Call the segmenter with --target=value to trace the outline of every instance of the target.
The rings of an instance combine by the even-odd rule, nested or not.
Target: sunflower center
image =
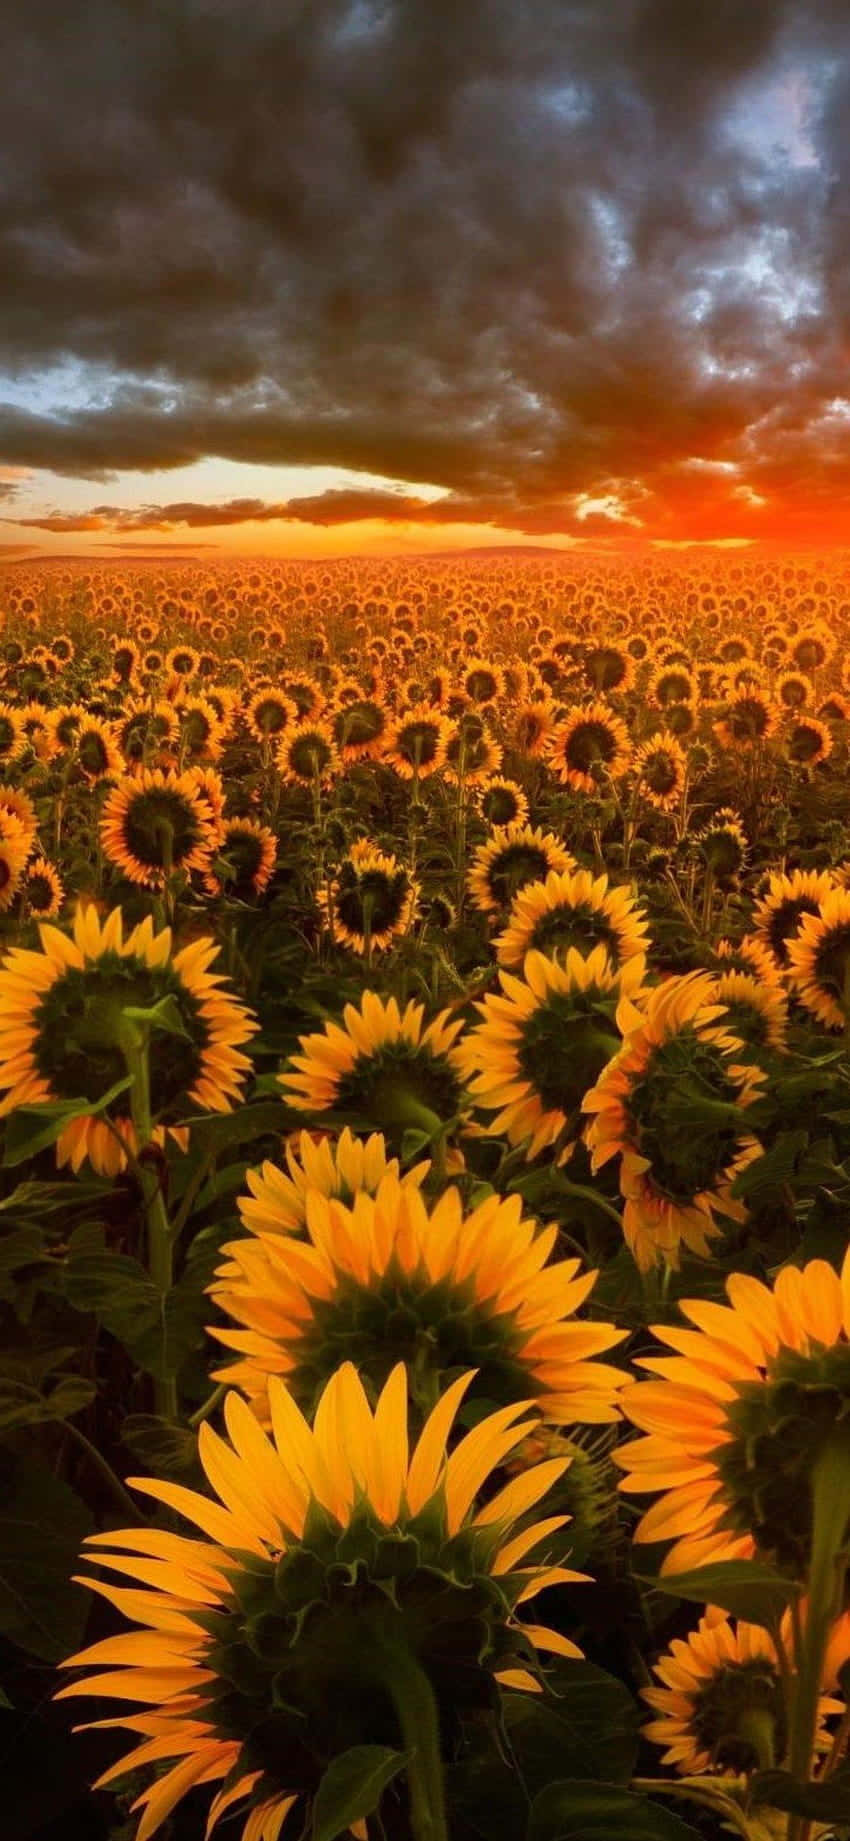
[[[674,790],[677,784],[678,774],[677,764],[667,751],[658,750],[650,756],[643,766],[642,777],[645,784],[656,795],[665,796]]]
[[[488,788],[481,801],[482,813],[493,826],[501,826],[516,819],[519,809],[517,795],[512,789],[504,787]]]
[[[148,1008],[170,994],[176,999],[187,1037],[153,1031],[149,1047],[151,1093],[159,1116],[185,1099],[200,1074],[208,1032],[197,1000],[169,968],[150,968],[138,959],[107,952],[83,969],[67,968],[48,990],[33,1014],[33,1054],[39,1073],[59,1099],[82,1099],[94,1103],[126,1076],[126,1061],[117,1040],[120,1016],[126,1007]],[[127,1097],[122,1094],[108,1110],[110,1116],[127,1114]]]
[[[253,718],[256,726],[265,734],[278,734],[285,728],[288,718],[288,713],[285,704],[275,697],[267,697],[258,703],[253,712]]]
[[[544,1109],[569,1114],[580,1107],[585,1094],[595,1083],[607,1063],[620,1047],[620,1039],[610,1010],[601,993],[591,990],[586,992],[552,993],[532,1012],[523,1026],[517,1057],[521,1070],[534,1089]]]
[[[306,781],[311,780],[325,769],[331,757],[331,747],[325,738],[317,734],[311,734],[297,738],[292,745],[289,757],[290,767],[297,777]]]
[[[775,956],[782,965],[787,965],[789,961],[787,943],[797,932],[803,917],[807,914],[816,914],[818,910],[818,902],[809,895],[785,899],[775,907],[769,919],[767,930],[771,946]]]
[[[190,855],[201,839],[201,827],[191,802],[185,795],[170,788],[149,788],[130,798],[124,822],[124,831],[126,843],[133,856],[145,866],[160,868],[164,862],[164,847],[169,831],[172,864],[179,865]]]
[[[700,839],[700,846],[704,859],[716,876],[727,877],[735,874],[742,864],[744,854],[740,839],[732,829],[720,827],[710,831]]]
[[[34,874],[27,879],[27,896],[31,910],[37,914],[51,907],[54,897],[54,891],[46,876],[42,874]],[[0,885],[4,885],[2,877],[0,875]]]
[[[734,1159],[738,1146],[738,1126],[731,1114],[739,1099],[738,1091],[727,1072],[721,1050],[685,1028],[652,1050],[643,1075],[633,1086],[627,1100],[640,1155],[649,1158],[652,1185],[674,1203],[687,1204],[705,1190],[712,1188]],[[700,1116],[699,1128],[677,1133],[671,1124],[671,1098],[675,1095],[678,1103],[691,1106]]]
[[[412,765],[426,765],[433,761],[437,752],[440,732],[435,724],[426,720],[406,723],[398,734],[396,749],[399,754]]]
[[[818,1457],[838,1440],[850,1464],[850,1345],[842,1342],[828,1348],[816,1346],[808,1355],[781,1348],[765,1380],[738,1384],[737,1397],[725,1409],[731,1439],[712,1454],[724,1487],[727,1523],[737,1531],[751,1532],[761,1555],[770,1557],[781,1569],[805,1578],[810,1556],[812,1513],[811,1476]]]
[[[108,757],[106,748],[102,737],[94,731],[89,731],[80,742],[78,752],[80,764],[87,773],[94,774],[101,774],[108,764]]]
[[[497,696],[499,687],[497,680],[492,672],[484,668],[479,668],[471,671],[467,676],[465,682],[465,687],[469,696],[476,702],[488,702]]]

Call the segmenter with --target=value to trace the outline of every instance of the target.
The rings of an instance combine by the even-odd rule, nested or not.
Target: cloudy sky
[[[433,550],[483,544],[760,539],[850,542],[850,7],[841,0],[138,0],[28,0],[5,17],[0,172],[0,546],[105,555],[183,544],[216,553],[317,555]]]

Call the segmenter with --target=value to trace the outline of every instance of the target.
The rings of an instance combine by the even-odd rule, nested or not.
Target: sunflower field
[[[630,560],[599,554],[385,561],[7,564],[0,590],[0,1714],[5,1812],[14,1841],[337,1841],[840,1841],[850,1826],[850,570],[831,558],[689,553]]]

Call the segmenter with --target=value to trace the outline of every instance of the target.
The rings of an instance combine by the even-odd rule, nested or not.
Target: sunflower
[[[387,1157],[385,1139],[377,1132],[362,1140],[345,1127],[336,1141],[326,1136],[316,1137],[305,1131],[293,1136],[284,1145],[286,1171],[267,1160],[258,1171],[246,1171],[249,1194],[240,1196],[237,1204],[244,1229],[255,1235],[302,1235],[307,1225],[307,1195],[315,1190],[326,1197],[351,1203],[361,1191],[374,1195],[387,1174],[397,1177],[405,1185],[421,1186],[430,1166],[424,1161],[401,1175],[398,1160]]]
[[[478,657],[467,660],[461,673],[460,686],[470,703],[478,706],[491,704],[504,695],[505,689],[504,669],[492,660]]]
[[[749,846],[739,813],[728,807],[718,808],[708,823],[695,834],[693,841],[707,869],[719,881],[729,881],[745,866],[749,852]]]
[[[282,779],[287,783],[310,787],[330,785],[341,770],[341,764],[330,727],[319,721],[306,719],[281,736],[277,744],[276,760]]]
[[[200,655],[194,647],[187,645],[177,645],[166,654],[165,664],[166,670],[173,676],[182,681],[187,681],[196,676],[198,672],[200,661]]]
[[[684,1774],[715,1772],[739,1774],[764,1768],[787,1753],[787,1712],[778,1653],[772,1637],[762,1626],[733,1621],[717,1608],[711,1606],[685,1639],[674,1639],[669,1651],[652,1666],[660,1684],[640,1689],[655,1716],[643,1728],[646,1739],[666,1748],[661,1762]],[[829,1717],[844,1712],[844,1702],[823,1694],[819,1702],[817,1750],[825,1750],[830,1743],[823,1724]],[[781,1634],[786,1655],[794,1648],[791,1621],[786,1613]]]
[[[659,731],[637,749],[632,759],[632,768],[636,777],[636,786],[641,796],[656,809],[665,812],[674,809],[681,798],[686,776],[687,758],[676,736]]]
[[[291,1057],[290,1069],[278,1077],[290,1106],[328,1119],[347,1112],[384,1131],[393,1149],[397,1149],[407,1128],[424,1129],[430,1135],[442,1125],[447,1126],[467,1104],[456,1040],[463,1023],[445,1010],[423,1027],[425,1007],[410,1000],[402,1012],[394,996],[385,1001],[373,991],[364,992],[359,1009],[349,1002],[343,1012],[343,1024],[328,1022],[323,1031],[299,1038],[300,1054]]]
[[[397,1359],[406,1362],[413,1397],[422,1408],[458,1371],[475,1367],[471,1398],[499,1405],[532,1398],[544,1419],[558,1424],[607,1423],[617,1419],[616,1396],[628,1376],[591,1358],[621,1342],[624,1334],[608,1323],[566,1322],[589,1295],[597,1273],[581,1273],[579,1259],[550,1263],[558,1229],[540,1230],[522,1215],[521,1198],[492,1195],[466,1214],[457,1188],[446,1189],[434,1205],[426,1205],[418,1186],[387,1172],[372,1196],[363,1191],[347,1202],[311,1191],[306,1198],[306,1232],[295,1247],[286,1235],[243,1239],[224,1246],[225,1262],[208,1288],[219,1307],[241,1327],[210,1332],[242,1359],[217,1375],[242,1388],[265,1423],[268,1419],[268,1374],[279,1373],[304,1411],[310,1408],[347,1349],[372,1395],[382,1386]]]
[[[769,1049],[780,1052],[786,1045],[788,1021],[788,999],[772,967],[772,976],[765,977],[753,970],[747,971],[735,969],[718,970],[715,988],[716,1001],[723,1005],[726,1012],[725,1025],[750,1050]]]
[[[697,687],[693,673],[687,664],[669,662],[658,666],[651,676],[648,691],[649,701],[666,711],[672,705],[691,705],[696,701]]]
[[[521,969],[527,951],[534,949],[549,957],[564,948],[573,947],[586,955],[598,944],[603,944],[615,970],[627,960],[646,953],[647,922],[632,893],[626,888],[609,886],[607,874],[594,878],[590,870],[576,869],[565,872],[552,872],[543,880],[528,883],[515,895],[505,928],[494,943],[499,963],[511,969]]]
[[[563,872],[575,868],[575,859],[555,835],[516,821],[494,829],[487,841],[476,850],[472,866],[467,875],[467,887],[475,906],[483,913],[502,918],[519,892],[530,882],[539,883],[552,872]]]
[[[446,743],[444,770],[447,779],[455,785],[477,786],[489,780],[502,766],[503,748],[491,733],[481,716],[473,711],[459,715],[452,723]]]
[[[41,854],[31,860],[25,868],[19,890],[29,914],[40,919],[52,919],[60,912],[65,898],[64,886],[55,866]]]
[[[123,716],[113,724],[113,733],[127,764],[132,765],[144,761],[149,754],[160,758],[176,748],[179,729],[178,713],[173,704],[163,700],[143,701],[131,700]]]
[[[783,739],[784,750],[788,759],[794,766],[812,768],[829,758],[833,747],[832,737],[827,724],[813,716],[800,716],[789,723]]]
[[[620,1488],[638,1493],[663,1490],[663,1498],[646,1512],[634,1532],[636,1541],[674,1540],[661,1569],[670,1574],[722,1560],[759,1556],[800,1582],[806,1579],[810,1559],[814,1474],[821,1460],[837,1448],[842,1455],[843,1485],[831,1491],[839,1541],[844,1538],[850,1503],[842,1510],[850,1467],[850,1313],[850,1252],[840,1275],[823,1260],[782,1268],[772,1288],[749,1275],[734,1272],[725,1281],[728,1305],[686,1299],[678,1306],[692,1328],[653,1326],[653,1335],[675,1355],[638,1358],[655,1378],[626,1390],[623,1403],[627,1415],[647,1436],[623,1445],[614,1457],[626,1474]]]
[[[603,778],[618,779],[628,770],[631,754],[628,732],[624,723],[614,714],[602,699],[588,705],[572,709],[563,722],[557,724],[549,740],[546,758],[557,779],[579,792],[598,793]]]
[[[0,761],[11,762],[21,757],[26,751],[28,740],[22,712],[19,708],[0,700]]]
[[[751,685],[741,689],[727,702],[723,717],[714,723],[714,732],[725,747],[734,750],[740,748],[749,749],[769,740],[776,730],[779,718],[777,709],[765,695]]]
[[[635,956],[619,971],[613,967],[602,944],[585,956],[570,946],[562,964],[533,950],[525,956],[522,979],[500,972],[501,994],[488,994],[476,1007],[484,1020],[467,1034],[458,1050],[474,1105],[481,1110],[498,1113],[488,1128],[495,1137],[504,1132],[512,1145],[526,1145],[529,1159],[557,1143],[562,1163],[568,1159],[580,1128],[582,1102],[622,1043],[622,1032],[634,1024],[637,1014],[630,1000],[641,984],[644,960]]]
[[[516,748],[529,758],[539,758],[543,756],[557,723],[556,703],[549,695],[541,697],[531,696],[520,702],[515,723]]]
[[[88,713],[84,704],[77,703],[59,705],[48,711],[42,711],[45,735],[45,752],[52,761],[59,753],[69,754],[73,751],[81,725],[86,719]]]
[[[358,954],[387,949],[408,931],[415,911],[419,891],[416,883],[394,854],[383,852],[366,840],[361,840],[352,846],[336,877],[324,885],[317,897],[333,938]]]
[[[475,808],[489,825],[495,828],[514,823],[527,824],[529,817],[529,802],[524,790],[516,781],[500,775],[494,775],[476,789],[474,797]]]
[[[776,965],[783,971],[788,967],[790,942],[796,936],[804,916],[818,914],[823,902],[835,888],[835,879],[831,873],[811,870],[795,870],[786,875],[771,871],[767,892],[755,907],[753,914],[753,937],[767,949]]]
[[[186,697],[178,706],[180,759],[189,762],[214,761],[220,759],[225,725],[213,704],[207,696]]]
[[[338,706],[329,719],[333,739],[341,760],[346,763],[379,758],[384,748],[389,724],[388,712],[379,698],[364,696],[358,684],[352,687],[355,693],[347,700],[338,698]]]
[[[382,759],[402,778],[422,780],[439,771],[445,761],[447,744],[452,732],[451,722],[438,707],[421,704],[401,714],[388,730]]]
[[[258,1027],[242,1004],[219,989],[222,980],[208,969],[219,948],[209,939],[196,940],[173,956],[171,929],[155,934],[149,918],[124,936],[121,910],[114,910],[102,924],[93,904],[77,910],[71,936],[43,923],[39,929],[41,951],[13,948],[0,967],[0,1089],[6,1089],[0,1112],[6,1118],[19,1105],[66,1100],[98,1102],[126,1076],[126,1064],[119,1040],[121,1015],[126,1006],[147,1008],[172,997],[185,1033],[177,1035],[154,1031],[150,1039],[150,1086],[159,1122],[171,1123],[190,1107],[227,1112],[239,1097],[249,1061],[239,1048]],[[112,1176],[125,1166],[121,1140],[134,1145],[126,1094],[120,1094],[102,1113],[77,1116],[65,1127],[57,1143],[57,1163],[79,1169],[87,1155],[96,1171]]]
[[[553,1531],[553,1517],[528,1526],[528,1514],[569,1466],[568,1456],[538,1464],[479,1504],[490,1477],[534,1425],[523,1402],[488,1415],[447,1456],[447,1439],[472,1376],[461,1375],[435,1405],[409,1453],[406,1369],[396,1365],[372,1410],[354,1366],[347,1362],[327,1383],[311,1426],[275,1376],[270,1381],[271,1440],[238,1394],[230,1392],[223,1407],[229,1444],[206,1423],[199,1430],[199,1456],[216,1499],[159,1479],[134,1479],[132,1484],[200,1529],[206,1539],[138,1528],[88,1537],[85,1559],[129,1576],[133,1590],[84,1579],[140,1628],[73,1655],[64,1666],[95,1671],[59,1690],[61,1697],[92,1695],[141,1702],[145,1710],[118,1717],[142,1741],[98,1780],[101,1785],[155,1760],[176,1760],[133,1804],[144,1811],[135,1841],[147,1841],[195,1783],[225,1780],[211,1804],[207,1835],[228,1807],[248,1800],[241,1841],[275,1841],[291,1808],[310,1826],[312,1799],[333,1761],[365,1742],[397,1749],[400,1729],[417,1832],[443,1833],[441,1754],[454,1755],[463,1719],[498,1702],[498,1688],[539,1689],[539,1649],[575,1657],[575,1644],[542,1626],[522,1626],[516,1609],[548,1585],[580,1579],[575,1571],[527,1558]]]
[[[232,817],[224,820],[215,858],[205,880],[206,889],[213,897],[225,893],[242,901],[251,900],[265,891],[275,869],[278,851],[278,841],[273,831],[251,818]]]
[[[3,814],[0,830],[0,912],[7,911],[17,895],[29,851],[29,845],[22,823],[11,814]]]
[[[795,938],[788,941],[790,974],[800,1000],[810,1013],[829,1028],[844,1028],[850,1018],[850,891],[842,887],[834,888],[822,900],[816,912],[804,914]]]
[[[28,793],[23,789],[0,782],[0,835],[6,835],[8,831],[7,819],[14,818],[20,826],[26,846],[26,855],[30,852],[35,841],[38,827],[35,807]]]
[[[245,720],[250,732],[256,740],[262,744],[279,739],[285,732],[290,733],[298,725],[300,718],[298,708],[294,699],[270,686],[265,686],[250,699],[245,712]]]
[[[120,779],[108,796],[101,818],[101,840],[106,857],[132,881],[147,887],[162,888],[172,872],[209,871],[211,853],[217,841],[217,828],[212,807],[199,788],[196,770],[178,772],[144,768]]]
[[[285,672],[281,679],[281,686],[285,694],[295,705],[299,722],[305,719],[317,719],[324,708],[326,700],[325,693],[318,681],[307,673],[293,673]]]
[[[796,711],[810,705],[814,699],[814,687],[806,674],[798,671],[784,671],[777,680],[775,690],[776,701],[784,711]]]
[[[716,1000],[716,982],[710,974],[696,972],[668,979],[648,995],[643,1012],[626,1035],[623,1046],[585,1098],[583,1109],[593,1116],[586,1134],[594,1173],[613,1156],[620,1156],[619,1186],[625,1199],[623,1224],[626,1240],[640,1269],[648,1270],[660,1257],[676,1267],[680,1246],[704,1256],[718,1231],[717,1214],[741,1222],[747,1211],[730,1193],[737,1172],[761,1153],[760,1144],[743,1131],[739,1112],[757,1098],[764,1077],[761,1069],[738,1062],[744,1044],[718,1023],[725,1010]]]
[[[122,774],[123,764],[120,750],[116,742],[112,724],[95,716],[87,715],[80,721],[75,738],[75,756],[76,762],[86,781],[92,786],[108,779],[114,779]]]
[[[581,668],[589,688],[597,695],[621,694],[630,689],[634,682],[636,667],[632,656],[624,647],[602,642],[587,647],[581,662]]]
[[[835,691],[829,694],[818,707],[816,714],[821,721],[834,724],[850,724],[850,701],[839,692]]]

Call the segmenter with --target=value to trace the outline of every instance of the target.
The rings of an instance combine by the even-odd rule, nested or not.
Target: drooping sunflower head
[[[428,1742],[451,1757],[464,1716],[498,1709],[499,1688],[533,1689],[539,1684],[538,1648],[574,1657],[575,1644],[539,1626],[522,1626],[516,1610],[545,1586],[578,1578],[574,1571],[528,1558],[553,1530],[553,1518],[527,1526],[528,1514],[564,1472],[565,1458],[539,1465],[482,1502],[491,1474],[523,1439],[532,1423],[520,1403],[488,1415],[447,1456],[447,1441],[471,1376],[462,1374],[436,1403],[414,1447],[409,1447],[406,1370],[396,1366],[372,1408],[353,1365],[347,1363],[327,1382],[311,1426],[280,1382],[270,1381],[271,1439],[236,1392],[224,1402],[227,1441],[203,1424],[198,1449],[214,1499],[165,1481],[135,1478],[134,1486],[180,1514],[206,1538],[137,1528],[88,1538],[85,1559],[144,1582],[130,1593],[90,1577],[84,1580],[141,1628],[72,1656],[66,1666],[89,1672],[59,1691],[62,1697],[97,1694],[143,1705],[120,1720],[143,1740],[105,1776],[107,1781],[155,1758],[173,1761],[133,1805],[145,1811],[135,1841],[147,1841],[194,1783],[224,1781],[211,1806],[209,1830],[236,1801],[248,1806],[241,1841],[275,1837],[294,1804],[308,1822],[316,1792],[333,1760],[361,1744],[407,1748]]]
[[[672,810],[680,800],[685,781],[687,757],[675,735],[657,732],[635,752],[632,763],[641,796],[656,809],[662,811]]]
[[[822,900],[816,912],[803,914],[796,936],[788,942],[790,973],[799,998],[809,1012],[830,1028],[844,1028],[850,1017],[850,890],[834,887]]]
[[[437,706],[423,703],[405,711],[388,730],[384,760],[403,779],[425,779],[439,771],[445,762],[446,750],[452,730],[450,721]]]
[[[493,830],[489,839],[476,850],[472,866],[467,875],[467,886],[475,906],[483,913],[504,919],[518,891],[528,884],[540,882],[552,872],[564,872],[575,868],[575,859],[556,836],[522,822],[514,821]]]
[[[239,1097],[250,1062],[240,1049],[257,1029],[254,1019],[241,1003],[220,989],[221,979],[208,970],[219,949],[211,939],[196,940],[174,955],[170,928],[155,935],[150,918],[124,936],[122,913],[116,909],[102,922],[92,904],[77,910],[70,936],[49,925],[40,926],[41,951],[13,948],[0,968],[0,1088],[5,1089],[0,1116],[7,1116],[23,1103],[62,1100],[86,1101],[97,1107],[128,1075],[122,1040],[124,1010],[148,1009],[171,997],[184,1034],[152,1032],[149,1045],[151,1095],[156,1118],[166,1124],[193,1110],[228,1111]],[[122,1140],[134,1145],[126,1092],[119,1093],[104,1109],[73,1118],[57,1142],[57,1162],[79,1169],[87,1155],[96,1169],[111,1176],[125,1166]]]
[[[549,957],[572,947],[586,955],[601,943],[616,969],[630,959],[647,953],[647,921],[631,890],[610,885],[606,874],[595,877],[583,868],[561,872],[551,871],[544,880],[527,883],[514,898],[504,931],[497,937],[496,950],[499,963],[511,969],[521,969],[527,952],[533,949]]]
[[[517,782],[499,775],[494,775],[477,789],[475,804],[484,819],[491,827],[500,828],[510,824],[526,824],[529,817],[529,804],[526,794]]]
[[[790,945],[795,938],[805,916],[818,914],[822,903],[835,888],[835,880],[831,873],[811,870],[795,870],[787,874],[771,872],[766,893],[756,905],[753,914],[753,937],[765,947],[780,970],[788,969]]]
[[[753,748],[769,739],[775,732],[779,718],[778,710],[762,692],[749,685],[738,690],[727,703],[723,715],[714,725],[716,735],[727,748]]]
[[[51,919],[60,913],[65,897],[64,885],[54,865],[43,856],[39,855],[32,858],[25,868],[20,888],[20,892],[30,914],[40,919]]]
[[[631,758],[631,748],[627,728],[602,699],[585,706],[573,708],[564,721],[557,724],[551,734],[547,748],[547,760],[557,779],[579,792],[596,793],[606,779],[619,779],[628,769]]]
[[[833,748],[832,736],[826,723],[814,716],[798,716],[788,724],[784,739],[784,749],[788,759],[793,765],[810,769],[829,758]]]
[[[326,786],[331,784],[341,770],[341,764],[330,727],[318,720],[304,719],[280,737],[276,753],[277,765],[283,780],[291,784],[307,787]]]
[[[352,1133],[346,1126],[336,1140],[326,1135],[317,1138],[304,1130],[285,1144],[286,1171],[267,1160],[258,1171],[249,1170],[245,1176],[250,1194],[238,1197],[240,1218],[247,1231],[257,1235],[304,1234],[307,1220],[306,1200],[312,1190],[350,1206],[362,1191],[373,1195],[388,1174],[419,1187],[428,1173],[429,1163],[423,1161],[401,1175],[398,1159],[388,1158],[385,1139],[377,1132],[365,1139]]]
[[[567,1322],[592,1290],[596,1273],[581,1273],[578,1259],[550,1263],[558,1232],[523,1219],[520,1198],[492,1196],[466,1214],[457,1188],[446,1189],[434,1205],[425,1204],[418,1185],[387,1172],[373,1195],[361,1190],[349,1203],[311,1190],[305,1198],[306,1227],[304,1237],[260,1235],[224,1246],[225,1261],[208,1290],[237,1327],[211,1331],[241,1358],[220,1374],[246,1392],[262,1419],[268,1419],[268,1374],[279,1373],[304,1410],[310,1409],[347,1351],[373,1396],[398,1360],[407,1364],[412,1397],[421,1416],[451,1377],[472,1365],[476,1371],[470,1398],[498,1405],[534,1400],[542,1417],[557,1424],[606,1423],[616,1419],[616,1395],[626,1379],[624,1372],[590,1359],[623,1339],[610,1323]]]
[[[734,1273],[726,1280],[727,1306],[694,1299],[679,1305],[689,1327],[653,1326],[654,1337],[674,1353],[640,1358],[653,1378],[625,1391],[623,1410],[646,1436],[621,1446],[615,1460],[627,1474],[620,1487],[637,1493],[664,1492],[634,1530],[636,1540],[673,1539],[662,1569],[670,1574],[717,1561],[758,1556],[802,1584],[807,1579],[812,1549],[814,1495],[824,1480],[832,1503],[838,1547],[850,1531],[850,1254],[840,1274],[822,1259],[782,1269],[771,1288],[748,1274]]]
[[[647,1269],[660,1259],[676,1266],[681,1245],[704,1256],[719,1229],[716,1214],[740,1221],[746,1210],[730,1193],[734,1177],[761,1149],[743,1124],[742,1110],[757,1098],[764,1076],[761,1069],[745,1063],[743,1042],[726,1030],[724,1008],[716,1000],[716,983],[710,974],[696,972],[669,979],[651,991],[623,1046],[584,1101],[584,1110],[594,1116],[586,1134],[594,1171],[614,1156],[620,1156],[619,1185],[625,1200],[623,1226],[627,1242],[640,1268]]]
[[[406,1130],[424,1130],[429,1136],[452,1125],[468,1105],[457,1041],[463,1023],[445,1010],[425,1025],[423,1005],[410,1001],[402,1012],[395,997],[384,1000],[374,991],[365,991],[359,1008],[350,1003],[344,1008],[342,1024],[329,1021],[323,1031],[300,1038],[301,1053],[291,1058],[290,1068],[279,1077],[289,1104],[329,1122],[336,1116],[352,1115],[365,1127],[382,1130],[394,1151],[400,1148]]]
[[[488,1127],[494,1136],[504,1132],[513,1145],[526,1144],[529,1158],[556,1144],[561,1162],[569,1158],[580,1130],[582,1102],[622,1043],[623,1029],[633,1023],[636,1014],[630,1000],[640,987],[644,964],[642,957],[632,959],[617,971],[601,944],[586,956],[570,946],[562,962],[534,950],[525,956],[522,979],[500,972],[501,994],[489,994],[477,1005],[483,1021],[466,1034],[459,1050],[476,1108],[497,1114]]]
[[[327,883],[319,895],[319,905],[327,921],[332,937],[358,954],[387,949],[408,930],[415,910],[419,887],[393,853],[384,853],[365,839],[352,846],[336,877]]]
[[[706,867],[718,881],[728,881],[740,872],[747,860],[749,849],[747,837],[739,814],[731,808],[724,807],[718,809],[707,823],[695,836],[694,843]]]
[[[101,839],[106,857],[131,881],[147,887],[162,887],[174,872],[208,871],[219,828],[208,800],[203,796],[194,769],[181,773],[169,770],[143,768],[121,778],[108,796],[101,818]]]
[[[666,1749],[661,1760],[681,1774],[712,1772],[737,1776],[763,1769],[771,1759],[786,1756],[788,1739],[786,1703],[777,1649],[767,1629],[731,1619],[712,1606],[685,1639],[677,1639],[652,1668],[660,1684],[640,1689],[654,1716],[644,1727],[645,1738]],[[829,1695],[821,1695],[816,1746],[821,1751],[829,1745],[825,1721],[843,1710],[843,1703]],[[781,1634],[786,1655],[794,1645],[790,1619],[786,1616]]]
[[[215,860],[206,879],[206,886],[211,894],[217,895],[225,892],[242,901],[252,900],[267,888],[277,861],[278,841],[273,831],[254,819],[234,817],[224,820]]]

